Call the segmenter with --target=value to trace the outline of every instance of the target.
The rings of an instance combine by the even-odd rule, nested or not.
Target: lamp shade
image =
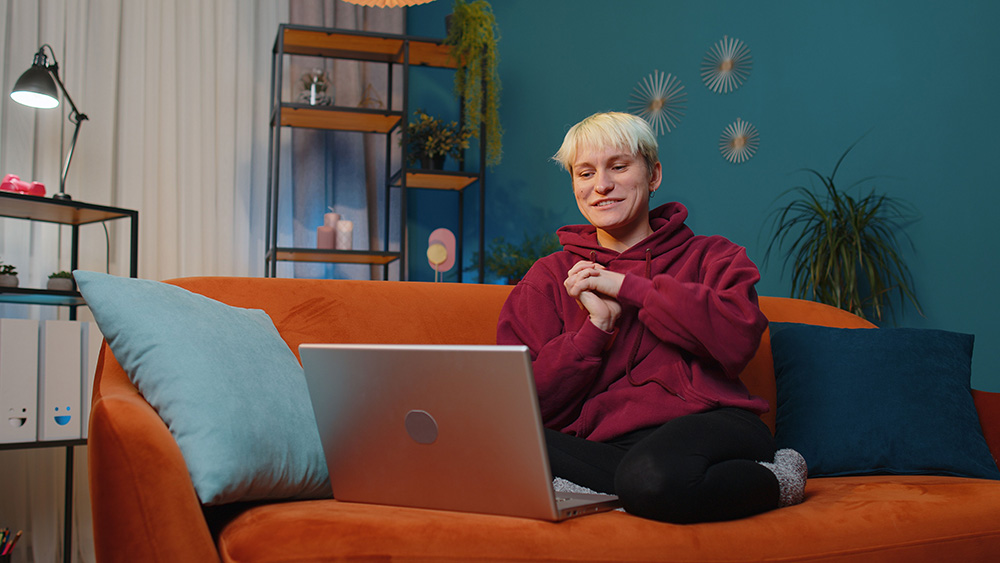
[[[419,5],[433,1],[434,0],[345,0],[346,2],[358,5],[372,7],[402,7]]]
[[[59,104],[57,87],[49,71],[43,66],[36,63],[23,73],[17,81],[10,96],[14,101],[27,106],[46,109],[55,107]]]

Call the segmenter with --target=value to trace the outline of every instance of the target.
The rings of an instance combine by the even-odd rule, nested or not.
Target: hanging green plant
[[[455,0],[445,44],[451,46],[450,54],[458,66],[455,75],[455,91],[463,103],[463,120],[465,126],[479,137],[480,123],[486,123],[486,139],[481,139],[485,144],[487,164],[492,167],[501,161],[503,132],[499,118],[499,103],[501,84],[498,73],[498,57],[497,45],[499,34],[490,4],[485,0]]]
[[[906,203],[888,196],[876,194],[874,188],[865,196],[855,198],[836,187],[835,177],[845,158],[858,143],[854,142],[841,156],[828,177],[812,169],[803,169],[821,182],[822,188],[798,186],[783,193],[781,198],[790,193],[799,196],[771,213],[772,237],[764,258],[765,264],[772,251],[789,245],[783,268],[792,262],[792,297],[814,300],[843,309],[862,317],[881,321],[892,306],[891,297],[894,292],[902,305],[908,299],[920,313],[920,306],[912,287],[912,276],[900,254],[897,234],[915,217]],[[858,187],[874,178],[868,177],[854,183],[848,189]]]

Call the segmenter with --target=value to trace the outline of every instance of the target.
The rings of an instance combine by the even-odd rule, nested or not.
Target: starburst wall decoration
[[[676,127],[680,119],[684,114],[685,104],[687,96],[683,86],[678,78],[669,73],[664,74],[654,69],[654,73],[642,79],[635,88],[629,104],[629,111],[645,119],[657,135],[667,132]]]
[[[701,76],[706,86],[716,93],[729,93],[740,87],[749,75],[752,65],[752,60],[749,49],[741,40],[725,36],[711,48],[703,59]]]
[[[757,129],[750,123],[738,118],[735,122],[726,127],[721,136],[719,143],[720,152],[725,159],[735,164],[743,163],[753,157],[759,145],[759,135]]]

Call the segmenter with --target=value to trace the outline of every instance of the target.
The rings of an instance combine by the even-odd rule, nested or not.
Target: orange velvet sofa
[[[90,423],[88,457],[95,540],[98,562],[183,562],[370,561],[612,561],[996,561],[1000,554],[1000,481],[940,476],[854,476],[810,479],[803,504],[736,521],[690,525],[663,524],[615,511],[556,523],[526,519],[347,503],[331,499],[230,505],[205,509],[199,502],[178,446],[156,412],[140,395],[105,344],[98,368]],[[169,282],[234,306],[265,310],[293,352],[303,342],[494,343],[496,318],[511,287],[463,284],[236,278],[187,278]],[[759,305],[770,320],[850,328],[871,327],[866,321],[834,308],[795,299],[762,297]],[[775,404],[776,394],[769,338],[766,333],[757,354],[742,376],[752,391]],[[1000,451],[1000,393],[975,392],[975,400],[985,435],[995,459]],[[763,417],[774,429],[774,410]]]

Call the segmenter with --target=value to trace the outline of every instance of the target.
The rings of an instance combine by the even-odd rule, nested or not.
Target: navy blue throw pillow
[[[780,448],[795,448],[808,462],[810,476],[831,476],[869,474],[936,474],[979,478],[1000,479],[1000,471],[994,463],[980,426],[970,387],[973,335],[936,330],[910,329],[843,329],[791,323],[771,323],[771,342],[777,388],[776,439]]]

